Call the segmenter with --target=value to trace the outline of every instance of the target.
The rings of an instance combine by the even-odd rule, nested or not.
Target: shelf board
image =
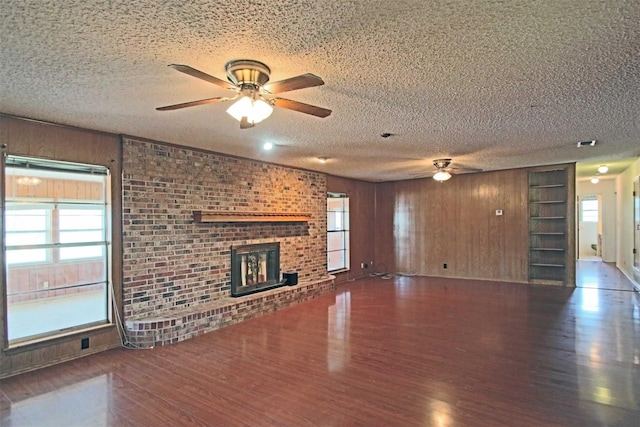
[[[566,250],[563,248],[545,248],[533,247],[529,249],[532,251],[552,251],[563,252]]]
[[[534,235],[563,235],[566,233],[562,232],[532,232],[529,234]]]
[[[530,266],[541,267],[550,267],[559,268],[563,268],[566,266],[563,264],[559,264],[541,263],[530,263]]]
[[[567,217],[561,216],[531,216],[530,219],[535,220],[557,220],[564,219]]]
[[[545,200],[541,201],[530,201],[530,203],[535,204],[557,204],[566,203],[566,201],[562,200]]]
[[[199,223],[253,223],[276,222],[307,222],[311,220],[311,213],[283,213],[261,212],[244,212],[204,211],[199,211],[193,211],[194,222]]]
[[[545,278],[531,277],[531,275],[529,279],[531,284],[546,285],[564,285],[564,279],[559,278],[553,279]]]
[[[528,188],[532,189],[549,188],[554,188],[565,187],[565,184],[561,183],[557,183],[559,184],[551,184],[537,185],[533,185]]]

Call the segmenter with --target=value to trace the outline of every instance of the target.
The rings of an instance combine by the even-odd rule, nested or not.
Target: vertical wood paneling
[[[389,262],[390,270],[396,272],[412,272],[425,275],[460,277],[526,282],[528,269],[527,171],[523,169],[459,175],[444,183],[439,183],[431,179],[423,179],[376,184],[376,205],[377,226],[376,257],[382,262],[389,260],[392,252],[394,262]],[[495,216],[496,209],[503,209],[503,216]],[[386,224],[390,221],[394,224],[393,229]]]
[[[376,183],[375,202],[375,267],[376,271],[380,271],[383,266],[391,271],[396,270],[394,254],[394,229],[395,183]]]

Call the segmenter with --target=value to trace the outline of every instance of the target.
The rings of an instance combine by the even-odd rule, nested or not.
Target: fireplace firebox
[[[280,280],[280,262],[279,258],[280,250],[280,246],[279,242],[250,245],[236,246],[231,248],[231,296],[236,297],[275,288],[284,285],[284,281]]]

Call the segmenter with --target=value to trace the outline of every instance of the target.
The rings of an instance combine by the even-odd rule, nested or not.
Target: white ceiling
[[[0,9],[0,112],[102,131],[126,134],[371,181],[406,179],[431,171],[433,158],[453,157],[453,166],[491,170],[576,161],[594,166],[616,161],[628,165],[640,152],[640,2],[619,0],[495,1],[373,1],[263,0],[224,2],[199,0],[127,1],[64,0],[3,0]],[[271,82],[309,72],[324,78],[324,86],[289,92],[284,97],[334,110],[325,120],[278,107],[268,120],[244,131],[225,111],[229,104],[212,104],[165,112],[156,112],[155,107],[229,94],[222,88],[168,68],[168,63],[186,64],[224,80],[224,63],[238,57],[259,60],[271,67]],[[594,148],[576,148],[577,141],[597,139]],[[268,153],[260,148],[266,141],[277,145]],[[324,165],[316,161],[319,155],[330,158]]]

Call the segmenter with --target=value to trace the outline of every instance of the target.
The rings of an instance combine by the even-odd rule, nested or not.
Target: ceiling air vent
[[[577,143],[577,146],[578,148],[583,147],[590,147],[595,146],[596,142],[596,140],[591,140],[587,141],[582,141]]]

